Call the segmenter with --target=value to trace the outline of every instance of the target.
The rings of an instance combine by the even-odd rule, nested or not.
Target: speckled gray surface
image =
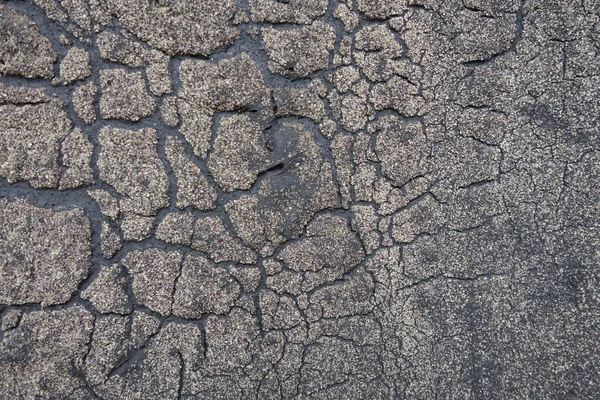
[[[592,0],[4,0],[0,4],[0,399],[599,399],[600,379],[600,1]]]

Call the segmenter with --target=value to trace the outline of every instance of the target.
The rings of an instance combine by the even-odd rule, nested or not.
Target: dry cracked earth
[[[0,3],[0,399],[599,399],[600,383],[600,0],[9,0]]]

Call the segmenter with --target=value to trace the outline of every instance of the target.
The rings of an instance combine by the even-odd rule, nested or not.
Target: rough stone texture
[[[259,121],[247,114],[224,117],[220,120],[216,137],[213,144],[213,150],[209,156],[207,164],[215,180],[223,190],[230,192],[236,190],[249,190],[259,174],[270,167],[269,153],[270,139]]]
[[[42,306],[65,303],[69,300],[81,281],[86,277],[91,266],[89,241],[90,237],[90,226],[89,221],[82,210],[60,211],[35,207],[23,200],[9,201],[0,198],[0,247],[2,255],[0,262],[0,276],[3,283],[0,287],[0,304],[13,305],[39,302]]]
[[[131,121],[135,121],[153,114],[156,106],[155,101],[148,92],[141,73],[137,72],[131,73],[124,69],[105,69],[100,71],[101,96],[99,101],[101,115],[105,119],[121,119]]]
[[[52,188],[58,186],[60,175],[59,157],[60,143],[68,136],[72,125],[59,99],[37,104],[28,104],[18,105],[12,104],[0,105],[0,176],[6,177],[11,182],[26,180],[33,186],[37,188]]]
[[[229,22],[232,18],[236,8],[236,3],[231,0],[209,0],[197,3],[179,0],[157,3],[140,0],[119,1],[115,0],[106,1],[112,15],[118,18],[123,27],[152,46],[171,55],[180,54],[209,55],[219,48],[231,43],[239,34],[239,29],[230,26]]]
[[[97,39],[98,50],[101,58],[108,61],[119,63],[132,68],[138,68],[144,66],[149,52],[143,44],[137,41],[129,35],[121,35],[108,31],[103,31],[98,34]]]
[[[355,57],[356,63],[369,80],[376,82],[385,81],[391,78],[397,63],[395,60],[403,55],[403,51],[402,43],[398,40],[393,31],[383,24],[379,25],[370,25],[363,28],[355,35]]]
[[[168,205],[168,183],[167,176],[160,158],[158,156],[156,148],[158,141],[157,132],[153,129],[145,129],[136,131],[105,127],[100,130],[99,137],[101,148],[97,163],[100,170],[100,178],[115,188],[117,192],[128,197],[120,201],[121,210],[132,212],[142,215],[154,215],[156,211]]]
[[[289,23],[304,24],[309,23],[317,17],[322,16],[326,11],[328,7],[328,0],[286,0],[282,1],[276,0],[250,0],[249,4],[252,20],[256,22]]]
[[[93,171],[91,165],[91,161],[93,150],[93,146],[88,137],[80,129],[76,128],[64,140],[61,145],[62,163],[65,168],[60,179],[59,185],[59,189],[69,189],[88,184],[94,183]]]
[[[173,0],[5,0],[0,7],[0,214],[0,399],[528,399],[597,399],[600,392],[598,338],[600,334],[600,112],[599,5],[597,1],[537,0],[257,0],[195,1]]]
[[[127,278],[122,267],[117,264],[103,267],[99,273],[92,282],[81,294],[81,298],[87,300],[101,313],[106,314],[110,313],[127,314],[131,312],[131,307],[128,296],[126,292]]]
[[[191,245],[192,248],[208,253],[211,259],[218,263],[230,261],[248,264],[254,264],[257,260],[255,253],[235,239],[226,229],[223,223],[219,218],[213,217],[207,217],[205,218],[200,218],[195,222],[193,239]]]
[[[60,78],[64,84],[69,84],[75,81],[85,79],[91,75],[91,66],[89,53],[85,49],[73,47],[68,52],[60,64]]]
[[[135,241],[140,242],[150,237],[154,221],[154,217],[145,216],[127,212],[122,215],[122,219],[120,221],[120,226],[123,238],[126,241]]]
[[[169,57],[157,51],[153,51],[150,56],[150,63],[145,70],[148,81],[148,85],[150,90],[153,94],[158,96],[171,93],[172,89],[171,76],[169,69]]]
[[[357,232],[364,247],[366,253],[369,254],[376,250],[380,246],[381,234],[379,231],[379,217],[376,208],[372,205],[356,205],[352,207],[352,219],[351,224],[352,230]]]
[[[123,260],[123,264],[132,277],[132,287],[136,302],[149,308],[150,309],[163,315],[170,315],[173,301],[173,292],[177,278],[181,272],[181,266],[182,256],[180,252],[167,252],[156,249],[149,249],[141,251],[134,251],[128,254]]]
[[[1,327],[0,325],[0,330],[5,331],[12,329],[18,326],[19,323],[22,316],[22,312],[17,309],[8,309],[4,314],[2,318]]]
[[[408,124],[397,118],[390,117],[379,119],[377,141],[375,149],[381,162],[382,173],[391,180],[400,188],[410,181],[427,173],[429,165],[429,155],[431,151],[431,147],[420,124],[416,123]]]
[[[211,186],[204,173],[190,158],[187,154],[182,142],[178,139],[174,137],[167,138],[166,151],[167,159],[173,169],[177,182],[177,199],[176,206],[179,208],[184,208],[188,206],[193,206],[200,210],[207,210],[214,209],[217,196],[215,188]]]
[[[260,71],[252,59],[245,53],[215,63],[187,60],[182,62],[179,71],[181,82],[181,87],[178,93],[177,107],[182,121],[180,130],[192,147],[197,156],[205,158],[211,142],[213,121],[213,115],[217,112],[248,111],[257,111],[265,119],[271,115],[271,96]]]
[[[36,24],[26,15],[8,6],[0,5],[0,12],[0,61],[0,75],[18,75],[28,78],[38,78],[51,79],[54,75],[53,67],[58,55],[54,49],[50,40],[42,35]]]
[[[139,313],[130,319],[132,328],[137,324],[141,334],[129,335],[121,329],[118,333],[124,341],[115,342],[111,335],[104,335],[99,337],[96,359],[97,363],[89,365],[100,370],[97,376],[107,376],[99,381],[98,392],[105,398],[159,398],[165,396],[176,399],[179,385],[177,378],[183,369],[183,359],[191,362],[193,357],[200,356],[199,352],[194,350],[193,344],[201,339],[198,327],[178,323],[166,324],[159,332],[160,321],[143,313]],[[140,361],[135,363],[141,368],[130,368],[126,361],[124,365],[120,360],[129,360],[140,357]],[[108,349],[103,347],[104,342],[109,345]],[[109,360],[101,356],[107,353]],[[113,321],[106,321],[107,326]],[[134,384],[127,384],[127,382],[137,382]],[[129,322],[121,320],[121,324]],[[180,354],[186,354],[186,359]]]
[[[307,292],[325,283],[340,279],[347,273],[361,262],[364,257],[364,251],[358,237],[350,230],[349,221],[343,217],[324,214],[315,218],[306,228],[306,237],[298,241],[284,246],[277,256],[289,270],[300,272],[301,290]]]
[[[92,82],[79,86],[74,90],[72,98],[73,106],[79,118],[86,124],[91,124],[97,119],[96,111],[94,106],[95,102],[95,98],[98,91],[97,86]]]
[[[356,0],[358,12],[359,11],[364,14],[367,19],[385,19],[402,14],[406,9],[405,1],[368,0]],[[411,5],[423,7],[432,6],[434,2],[425,0],[421,2],[420,0],[407,2]]]
[[[198,256],[189,256],[184,259],[181,272],[176,285],[173,300],[173,314],[186,318],[198,319],[205,313],[217,314],[226,314],[231,309],[240,291],[239,285],[236,281],[224,268],[212,266],[206,258]]]
[[[76,389],[85,385],[85,378],[81,372],[83,361],[87,353],[87,346],[91,337],[93,316],[80,305],[54,311],[35,311],[24,314],[18,327],[4,334],[0,347],[0,359],[4,365],[0,372],[0,391],[7,397],[14,398],[57,397],[66,398]],[[27,384],[23,385],[22,379],[26,379]]]
[[[145,71],[150,91],[156,95],[160,95],[171,92],[171,77],[169,71],[169,64],[170,58],[162,52],[154,49],[149,49],[130,35],[122,32],[123,36],[107,31],[99,33],[97,40],[99,52],[101,57],[106,60],[119,63],[132,68],[146,67]]]
[[[359,23],[359,19],[357,14],[353,13],[349,7],[345,4],[338,4],[335,9],[333,14],[335,18],[339,19],[343,23],[345,32],[350,32],[354,30]]]
[[[45,12],[47,18],[51,20],[59,22],[61,26],[78,39],[89,45],[93,42],[91,40],[92,26],[92,15],[97,16],[97,10],[94,10],[83,1],[72,1],[60,2],[56,0],[34,0],[35,4]],[[98,8],[98,2],[94,0],[91,4]],[[63,33],[61,42],[65,42],[66,37]]]
[[[119,203],[118,199],[113,196],[109,191],[102,189],[95,189],[93,190],[89,190],[87,193],[98,205],[102,214],[114,220],[116,220],[119,216],[120,209],[119,208]]]
[[[119,231],[118,228],[109,222],[103,220],[100,235],[100,247],[103,257],[107,259],[111,259],[115,255],[117,251],[121,249],[123,240]],[[130,232],[126,231],[123,235],[124,236]]]
[[[178,113],[177,104],[177,98],[173,96],[174,97],[165,97],[162,102],[161,107],[161,118],[165,125],[170,127],[174,127],[178,126],[180,122],[180,118]]]
[[[9,103],[16,104],[33,104],[42,102],[46,102],[52,99],[44,88],[33,88],[24,86],[10,85],[0,82],[0,104],[5,104]]]
[[[177,211],[166,215],[159,224],[156,231],[156,238],[172,244],[176,244],[190,246],[192,242],[192,238],[194,233],[194,223],[195,217],[191,212]]]
[[[267,28],[262,31],[262,37],[266,52],[269,58],[269,68],[272,73],[293,76],[306,77],[315,72],[326,69],[329,64],[329,56],[334,47],[335,34],[331,25],[318,21],[308,26],[288,29]]]
[[[318,123],[325,117],[325,111],[323,103],[316,92],[308,88],[297,88],[286,87],[274,89],[273,93],[274,101],[277,108],[276,116],[294,116],[310,118]]]
[[[300,235],[304,227],[316,212],[329,207],[335,207],[339,202],[333,181],[330,164],[324,160],[313,133],[302,124],[294,122],[285,122],[273,129],[274,167],[257,186],[255,193],[242,196],[224,206],[238,235],[250,246],[264,255],[269,255],[281,244]]]

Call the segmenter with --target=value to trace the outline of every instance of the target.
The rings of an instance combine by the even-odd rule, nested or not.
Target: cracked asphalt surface
[[[0,399],[599,399],[600,384],[600,0],[2,0],[0,8]]]

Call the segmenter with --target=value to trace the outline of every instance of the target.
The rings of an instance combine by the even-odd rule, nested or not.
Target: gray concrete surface
[[[0,4],[0,399],[600,399],[600,2],[596,0],[5,0]]]

